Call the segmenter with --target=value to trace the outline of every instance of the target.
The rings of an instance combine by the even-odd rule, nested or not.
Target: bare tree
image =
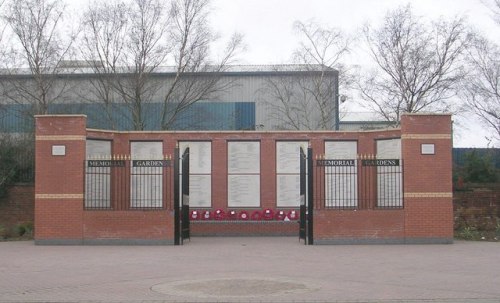
[[[298,21],[293,25],[300,38],[299,45],[293,55],[293,62],[299,65],[295,66],[303,72],[299,77],[279,76],[272,76],[268,78],[262,92],[272,97],[268,103],[275,120],[279,122],[278,128],[289,129],[327,129],[338,128],[339,80],[341,87],[347,87],[352,79],[346,67],[340,62],[349,51],[353,40],[339,29],[323,27],[317,23],[312,21],[305,23]],[[280,70],[286,74],[286,70]]]
[[[171,7],[171,14],[173,25],[170,37],[174,41],[173,54],[175,65],[175,75],[164,94],[161,121],[161,128],[165,130],[171,128],[179,114],[184,111],[198,101],[214,98],[216,94],[228,88],[232,83],[221,81],[221,75],[242,49],[243,36],[235,33],[230,39],[220,58],[215,62],[210,59],[209,53],[211,44],[218,38],[212,32],[209,26],[208,18],[210,0],[173,0]]]
[[[271,127],[284,130],[325,130],[334,128],[336,113],[335,102],[338,72],[332,69],[326,71],[323,66],[318,66],[319,70],[312,70],[313,66],[301,65],[291,65],[289,66],[276,66],[273,73],[266,77],[263,87],[259,90],[260,98],[262,98],[270,109],[269,115],[276,124]],[[294,70],[293,74],[289,73]]]
[[[304,23],[297,20],[294,24],[294,29],[300,38],[298,48],[294,51],[293,58],[294,63],[307,65],[316,70],[318,66],[323,66],[326,72],[333,69],[339,70],[339,81],[340,89],[346,89],[350,87],[353,81],[353,76],[350,72],[350,70],[342,61],[346,55],[350,54],[352,45],[354,43],[354,39],[339,28],[322,26],[318,23],[311,21]]]
[[[481,1],[485,7],[486,6],[490,10],[492,14],[492,18],[496,23],[500,25],[500,0],[481,0]]]
[[[84,13],[82,20],[82,27],[83,29],[80,44],[81,46],[80,50],[82,56],[93,75],[88,80],[91,89],[81,93],[79,97],[88,102],[94,103],[102,106],[103,113],[113,129],[116,129],[116,111],[120,111],[120,107],[115,106],[119,98],[116,93],[117,81],[115,74],[120,68],[120,61],[127,42],[127,36],[129,31],[128,6],[122,1],[104,2],[99,1],[92,3]]]
[[[138,130],[144,130],[146,116],[144,112],[145,104],[152,101],[153,97],[159,88],[159,84],[151,79],[150,75],[155,72],[157,67],[164,63],[170,51],[167,41],[167,36],[169,15],[165,5],[159,0],[131,0],[133,1],[95,2],[89,6],[83,17],[82,54],[94,74],[90,81],[93,92],[92,100],[102,104],[113,127],[115,123],[112,113],[124,107],[114,106],[117,102],[127,108],[125,116],[130,118],[133,129]]]
[[[456,107],[454,97],[456,86],[465,75],[461,60],[468,43],[470,36],[463,18],[457,18],[448,22],[441,20],[427,24],[412,13],[411,6],[407,6],[388,12],[381,27],[375,29],[368,25],[364,29],[364,34],[372,57],[378,68],[359,82],[358,89],[367,106],[389,121],[399,122],[402,113],[414,113],[424,111],[455,111]]]
[[[3,83],[5,96],[16,103],[31,105],[31,114],[48,114],[49,106],[65,92],[66,86],[63,82],[56,83],[61,61],[69,54],[73,39],[72,35],[62,38],[62,23],[64,7],[60,0],[8,0],[3,18],[7,23],[15,40],[13,48],[9,50],[11,55],[9,62],[13,63],[15,68],[8,69],[8,75]]]
[[[490,140],[495,139],[500,141],[500,50],[499,46],[483,37],[477,35],[473,42],[472,46],[468,49],[467,56],[470,72],[462,83],[462,92],[468,109],[475,114],[486,128],[492,130]]]
[[[88,9],[84,19],[84,45],[86,61],[93,62],[93,72],[98,76],[94,87],[101,99],[109,105],[118,103],[126,105],[131,117],[134,130],[141,130],[145,128],[147,120],[151,120],[151,116],[157,116],[160,129],[170,129],[175,122],[179,114],[196,102],[206,100],[225,87],[227,83],[222,83],[220,74],[232,60],[240,48],[243,38],[236,34],[231,40],[222,58],[217,62],[210,61],[209,47],[216,38],[210,29],[208,20],[209,0],[172,0],[168,2],[157,0],[134,0],[130,2],[120,2],[109,4],[94,5]],[[100,12],[106,5],[107,13]],[[153,113],[144,113],[149,108]]]

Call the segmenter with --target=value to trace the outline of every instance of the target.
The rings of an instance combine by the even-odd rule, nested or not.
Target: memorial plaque
[[[228,207],[260,207],[260,175],[228,175]]]
[[[111,141],[99,140],[86,140],[86,153],[87,159],[91,158],[89,159],[100,157],[110,157],[111,155]]]
[[[277,178],[277,207],[300,207],[300,175],[279,175]]]
[[[196,207],[205,208],[211,207],[211,175],[190,175],[189,189],[190,197],[190,207]]]
[[[308,141],[280,141],[276,143],[277,178],[277,188],[276,186],[277,204],[278,207],[299,207],[300,203],[300,148],[302,147],[307,154]]]
[[[211,141],[186,141],[180,142],[179,146],[181,154],[189,147],[190,166],[189,171],[190,174],[189,179],[190,207],[198,207],[202,208],[207,207],[211,207]],[[182,173],[182,161],[180,161],[180,170]],[[182,188],[182,177],[179,184]]]
[[[424,155],[434,155],[435,153],[435,144],[421,144],[421,154]]]
[[[329,141],[325,143],[325,159],[357,159],[357,141]]]
[[[190,174],[211,174],[211,142],[207,141],[192,141],[188,142],[180,142],[179,147],[182,154],[188,146],[189,147],[190,155]]]
[[[244,141],[236,141],[232,142],[228,142],[228,174],[260,174],[260,142],[252,141],[242,142]]]
[[[52,148],[52,156],[65,156],[66,154],[66,146],[64,145],[53,145]]]
[[[300,152],[300,148],[302,147],[307,155],[307,151],[308,141],[279,141],[276,145],[277,172],[278,174],[287,173],[293,173],[300,174],[300,162],[299,158]]]
[[[137,159],[138,160],[163,160],[163,142],[131,142],[131,156],[133,160]]]
[[[390,139],[386,140],[377,140],[377,158],[380,159],[400,159],[401,157],[401,140],[399,139]]]

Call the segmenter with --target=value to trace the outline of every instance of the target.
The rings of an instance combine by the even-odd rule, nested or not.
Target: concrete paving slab
[[[183,246],[36,246],[31,242],[0,242],[0,302],[460,302],[500,302],[500,243],[472,242],[458,241],[451,245],[363,245],[341,246],[305,246],[295,238],[194,238]]]

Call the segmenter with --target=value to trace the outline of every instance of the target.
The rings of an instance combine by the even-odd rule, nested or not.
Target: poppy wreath
[[[201,218],[203,220],[210,220],[212,217],[212,215],[210,211],[207,210],[203,212]]]
[[[295,210],[291,210],[288,215],[288,218],[291,220],[298,220],[299,218],[298,212]]]
[[[282,210],[278,211],[277,211],[275,215],[275,219],[281,221],[283,221],[285,219],[286,215],[286,213]]]
[[[253,220],[257,221],[262,219],[262,213],[259,211],[257,210],[253,212],[251,216],[251,220]]]
[[[240,220],[249,220],[250,216],[249,216],[248,212],[244,211],[241,211],[238,216]]]
[[[232,210],[228,212],[227,217],[228,219],[232,220],[236,220],[238,217],[238,215],[236,211],[234,210]]]
[[[224,211],[221,209],[217,209],[215,212],[214,216],[215,220],[221,220],[225,219],[226,215]]]
[[[194,210],[190,212],[190,219],[193,220],[199,220],[200,218],[200,213],[196,210]]]
[[[263,219],[266,220],[273,220],[274,218],[274,213],[272,209],[265,209],[263,212]]]

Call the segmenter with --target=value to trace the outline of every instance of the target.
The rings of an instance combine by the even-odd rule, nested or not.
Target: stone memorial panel
[[[228,142],[228,174],[260,174],[260,142],[256,141],[234,141],[232,142]]]
[[[277,180],[277,207],[300,207],[300,175],[278,175]]]
[[[260,207],[260,175],[228,175],[228,207]]]
[[[189,147],[190,167],[189,166],[190,174],[189,186],[190,202],[190,207],[211,207],[211,172],[212,168],[211,163],[211,141],[185,141],[180,143],[179,146],[181,154],[183,154],[186,148]],[[180,163],[180,172],[182,172],[182,160]],[[179,184],[182,188],[182,177]]]
[[[302,147],[307,155],[308,141],[280,141],[276,143],[277,174],[289,173],[300,174],[300,160],[299,162],[300,148]]]
[[[189,185],[190,201],[190,207],[201,207],[199,208],[211,207],[211,175],[190,175]]]

